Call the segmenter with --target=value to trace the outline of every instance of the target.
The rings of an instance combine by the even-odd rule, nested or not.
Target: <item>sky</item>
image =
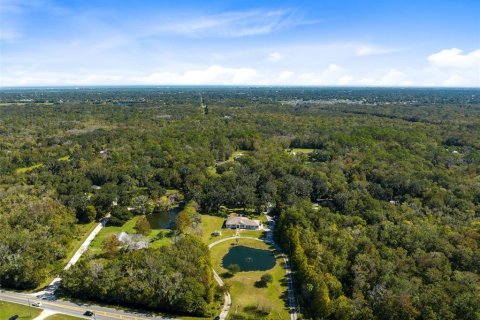
[[[480,87],[480,0],[314,0],[276,1],[248,0],[224,1],[104,0],[0,0],[0,86],[116,85],[281,85],[342,86],[391,86]]]

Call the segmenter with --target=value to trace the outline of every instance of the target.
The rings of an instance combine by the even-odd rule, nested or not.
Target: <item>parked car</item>
[[[15,320],[19,318],[19,316],[18,315],[14,315],[10,317],[9,320]]]
[[[35,307],[40,307],[43,305],[39,302],[33,302],[31,305]]]
[[[94,313],[92,311],[88,311],[88,310],[83,314],[86,316],[92,316]]]

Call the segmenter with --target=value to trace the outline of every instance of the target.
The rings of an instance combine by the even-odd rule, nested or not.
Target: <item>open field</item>
[[[136,223],[140,216],[134,216],[134,217],[121,226],[108,226],[104,227],[92,242],[90,248],[91,251],[96,254],[101,254],[103,251],[102,246],[104,239],[113,234],[117,234],[121,232],[126,232],[130,234],[136,233],[134,228]],[[154,241],[150,243],[150,247],[157,248],[166,245],[171,244],[171,239],[166,236],[161,239],[155,240],[160,232],[163,232],[165,235],[169,231],[165,229],[152,229],[147,237]]]
[[[19,174],[27,173],[34,170],[35,169],[39,168],[44,166],[44,164],[40,163],[28,167],[24,167],[16,169],[16,173]]]
[[[287,293],[287,287],[283,282],[285,279],[285,271],[283,268],[283,261],[277,254],[275,267],[267,271],[261,271],[239,272],[230,278],[224,276],[228,271],[222,267],[222,258],[228,251],[231,246],[236,244],[237,240],[231,240],[217,245],[211,249],[212,263],[215,269],[222,277],[225,282],[230,285],[230,292],[232,299],[232,305],[230,311],[230,315],[239,314],[262,319],[288,319],[289,315],[285,304],[284,297]],[[274,250],[270,246],[262,242],[246,239],[238,239],[238,244],[260,249]],[[259,288],[254,285],[264,273],[270,273],[273,277],[273,282],[266,288]],[[269,315],[262,318],[261,311],[265,311]]]
[[[204,243],[209,244],[218,240],[234,236],[235,234],[235,230],[223,228],[225,218],[215,216],[207,215],[202,215],[202,239]],[[247,236],[260,238],[263,234],[263,230],[241,230],[240,232],[242,236]],[[212,236],[212,233],[217,230],[221,231],[222,234],[219,236]]]
[[[70,160],[70,156],[68,155],[66,155],[57,159],[59,161],[68,161]]]
[[[291,153],[296,153],[294,154],[302,153],[307,154],[311,153],[315,151],[315,149],[303,148],[292,148],[294,149],[289,149]],[[288,150],[287,151],[288,153]]]
[[[0,319],[3,320],[9,319],[12,315],[18,315],[20,320],[26,320],[33,319],[41,313],[42,309],[22,305],[3,301],[0,301]]]

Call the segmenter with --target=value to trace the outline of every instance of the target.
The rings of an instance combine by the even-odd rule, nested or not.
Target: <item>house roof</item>
[[[245,217],[241,217],[235,216],[233,217],[229,217],[226,222],[226,225],[243,225],[254,226],[258,226],[260,225],[260,221],[258,220],[253,220]]]

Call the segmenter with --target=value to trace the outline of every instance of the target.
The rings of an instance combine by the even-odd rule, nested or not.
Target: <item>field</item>
[[[28,167],[24,167],[16,169],[16,173],[19,174],[27,173],[34,170],[35,169],[39,168],[44,166],[44,164],[40,163]]]
[[[207,215],[202,215],[202,239],[204,243],[209,244],[218,240],[234,236],[235,234],[235,230],[222,228],[225,218],[215,216]],[[262,237],[263,231],[261,230],[240,230],[242,236],[258,237]],[[212,236],[212,233],[217,230],[221,231],[221,236]]]
[[[36,308],[8,302],[0,301],[0,319],[4,320],[9,318],[14,315],[18,315],[20,320],[26,320],[33,319],[41,313],[41,309]]]
[[[131,219],[121,226],[110,226],[104,227],[91,243],[90,249],[93,253],[98,254],[103,253],[102,246],[104,239],[113,234],[117,234],[121,232],[126,232],[130,234],[135,233],[135,225],[140,216],[136,216]],[[169,230],[159,229],[152,229],[147,237],[154,242],[149,243],[151,248],[157,248],[171,243],[171,239],[166,236],[161,239],[155,240],[160,232],[167,233]]]
[[[262,310],[270,314],[264,319],[288,319],[289,315],[285,305],[284,297],[287,293],[287,287],[283,283],[285,276],[285,271],[282,266],[284,262],[278,255],[276,259],[276,264],[273,269],[266,271],[239,272],[230,278],[224,276],[228,271],[221,266],[222,258],[227,252],[230,246],[236,244],[236,240],[231,240],[217,245],[211,249],[212,263],[215,269],[222,277],[225,282],[230,285],[230,292],[232,299],[232,305],[230,311],[231,316],[235,314],[261,318]],[[274,250],[263,242],[246,239],[239,239],[238,244],[256,248]],[[267,288],[259,288],[254,285],[264,273],[270,273],[273,277],[273,283],[269,284]]]

